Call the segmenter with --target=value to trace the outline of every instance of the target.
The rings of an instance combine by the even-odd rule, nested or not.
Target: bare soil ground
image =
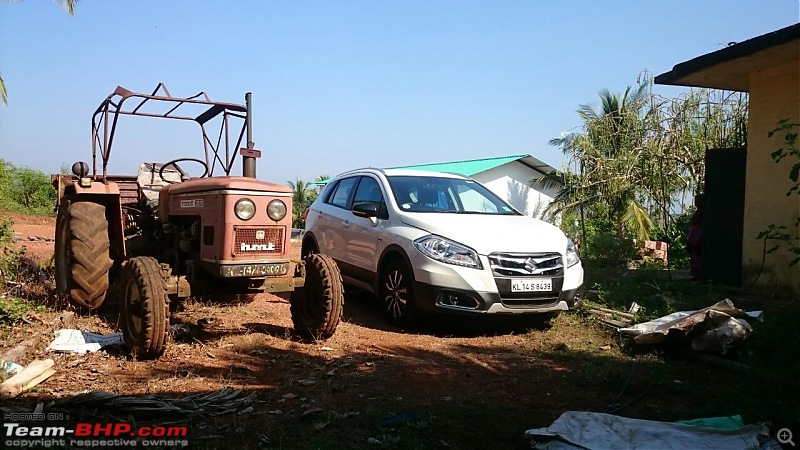
[[[567,410],[604,411],[634,417],[669,420],[736,414],[752,406],[730,394],[731,390],[767,396],[783,381],[749,377],[736,370],[695,358],[629,353],[613,333],[581,314],[563,314],[548,328],[511,320],[470,320],[448,317],[432,318],[418,330],[404,331],[387,326],[373,296],[347,291],[344,321],[330,341],[308,344],[293,339],[288,302],[266,293],[245,304],[212,304],[189,300],[176,309],[171,323],[187,325],[189,332],[175,338],[159,361],[134,361],[121,352],[105,351],[84,355],[47,353],[46,348],[58,328],[74,328],[101,333],[118,332],[114,298],[99,316],[72,316],[64,302],[48,295],[48,311],[27,317],[31,323],[0,331],[0,354],[24,342],[28,348],[18,362],[24,365],[37,358],[54,358],[58,372],[34,391],[6,403],[5,407],[31,411],[36,403],[68,398],[85,391],[103,391],[143,397],[150,394],[174,398],[231,386],[253,396],[246,406],[217,417],[169,416],[189,428],[191,448],[439,448],[446,449],[513,448],[520,444],[525,429],[546,426]],[[36,259],[45,263],[52,254],[52,242],[27,237],[53,237],[53,218],[13,216],[20,241]],[[135,416],[104,406],[79,412],[78,419]]]

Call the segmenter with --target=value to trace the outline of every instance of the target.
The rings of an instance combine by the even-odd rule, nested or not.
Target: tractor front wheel
[[[67,295],[71,303],[82,311],[97,310],[105,301],[109,285],[109,271],[112,265],[109,252],[108,223],[106,219],[104,206],[93,202],[65,200],[59,208],[56,226],[55,257],[56,286],[59,292]]]
[[[161,272],[160,266],[156,259],[151,257],[134,257],[123,267],[119,282],[123,293],[121,313],[121,320],[125,345],[136,358],[141,360],[158,358],[163,352],[166,346],[169,323],[169,302]]]
[[[344,298],[344,291],[341,274],[337,265],[330,257],[322,254],[312,253],[305,258],[306,266],[306,274],[304,286],[294,290],[290,296],[291,312],[295,333],[305,340],[322,340],[330,338],[334,333],[342,317]]]

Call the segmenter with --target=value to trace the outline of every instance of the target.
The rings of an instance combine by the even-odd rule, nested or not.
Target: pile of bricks
[[[666,266],[668,262],[668,245],[666,242],[656,241],[643,241],[641,244],[640,253],[643,258],[648,261],[655,261],[660,260]]]

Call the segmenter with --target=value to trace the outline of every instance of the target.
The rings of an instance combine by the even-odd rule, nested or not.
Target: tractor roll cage
[[[190,97],[184,98],[171,96],[164,83],[159,83],[151,94],[136,93],[119,86],[100,105],[93,114],[92,125],[92,173],[94,178],[98,178],[97,167],[97,154],[99,150],[102,161],[102,180],[107,178],[107,167],[120,114],[127,115],[195,121],[200,125],[204,145],[205,159],[210,176],[218,161],[226,176],[230,174],[236,155],[236,150],[240,147],[246,131],[250,141],[252,133],[248,129],[250,112],[248,107],[240,104],[211,101],[204,91]],[[209,139],[205,124],[221,114],[223,115],[216,144]],[[244,119],[235,146],[231,147],[229,117]],[[164,113],[153,113],[140,110],[148,101],[165,102],[172,107]],[[188,104],[209,105],[208,109],[195,117],[180,114],[180,108]],[[142,100],[130,109],[123,109],[123,103],[130,98]],[[221,145],[224,145],[225,156],[224,161],[220,155]],[[254,143],[248,142],[247,148],[252,149]]]

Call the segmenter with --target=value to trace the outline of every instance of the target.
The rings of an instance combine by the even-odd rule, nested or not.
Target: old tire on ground
[[[105,206],[95,203],[83,201],[75,202],[66,200],[60,205],[56,224],[55,257],[56,286],[59,292],[67,295],[71,303],[78,308],[85,311],[98,309],[105,301],[109,285],[109,271],[112,265],[109,253],[108,223],[105,216]]]
[[[307,256],[306,260],[306,274],[304,286],[294,290],[290,296],[291,314],[295,333],[305,340],[320,340],[330,338],[334,333],[342,317],[344,298],[344,291],[341,274],[337,265],[329,256],[314,253]]]
[[[398,259],[391,262],[382,273],[379,288],[379,299],[382,303],[389,322],[395,326],[404,327],[410,327],[417,324],[420,315],[415,302],[413,287],[414,283],[413,274],[402,260]]]
[[[151,257],[136,257],[129,260],[122,270],[119,281],[123,297],[121,312],[121,321],[125,344],[134,357],[141,360],[156,358],[162,354],[166,346],[169,323],[169,303],[162,276],[160,266],[156,259]]]

